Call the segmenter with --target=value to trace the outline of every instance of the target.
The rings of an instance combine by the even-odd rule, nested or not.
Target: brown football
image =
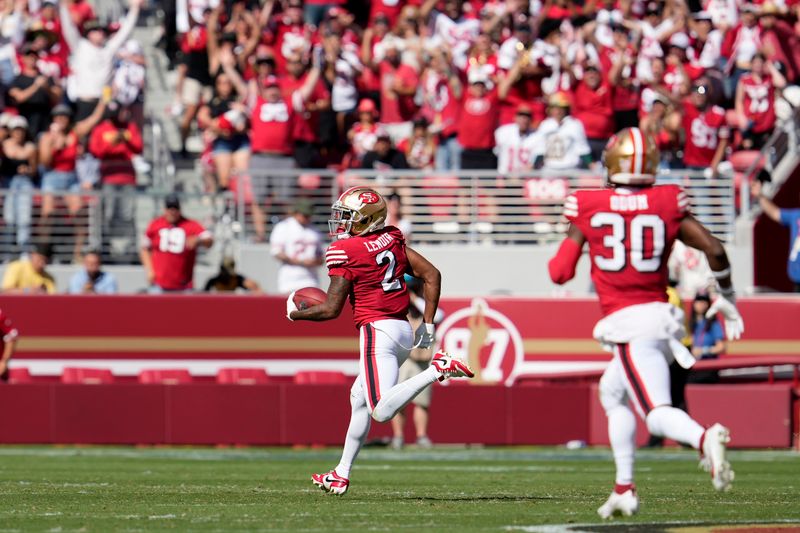
[[[295,292],[293,300],[299,310],[303,310],[318,304],[324,303],[327,299],[327,293],[319,288],[313,287],[307,287],[298,290]]]

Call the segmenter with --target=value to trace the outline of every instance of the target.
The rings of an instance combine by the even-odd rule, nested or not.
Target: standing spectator
[[[535,148],[534,143],[536,139],[536,130],[532,128],[532,108],[522,103],[517,109],[514,123],[504,125],[499,127],[495,132],[496,153],[498,158],[498,173],[507,174],[529,171],[532,167]]]
[[[444,0],[443,5],[443,11],[435,10],[438,0],[425,0],[420,9],[420,20],[428,20],[432,31],[431,41],[445,44],[451,51],[453,63],[457,65],[466,65],[468,51],[480,33],[481,27],[480,20],[464,16],[464,0]]]
[[[433,169],[436,151],[436,142],[429,130],[429,122],[424,118],[418,118],[413,123],[412,131],[410,136],[403,139],[398,143],[398,150],[405,154],[406,159],[410,168],[419,169]]]
[[[50,218],[55,208],[56,203],[53,193],[68,193],[63,199],[67,207],[70,221],[74,222],[82,207],[81,197],[78,193],[83,190],[91,190],[94,184],[88,181],[80,181],[76,171],[77,161],[83,150],[81,140],[87,137],[103,116],[106,106],[104,98],[90,116],[73,126],[72,118],[73,114],[71,107],[61,104],[52,109],[52,121],[48,130],[40,137],[38,149],[39,164],[43,170],[41,189],[44,193],[40,212],[42,232],[48,238],[52,227]],[[74,225],[75,237],[73,257],[79,260],[85,232],[80,225]]]
[[[407,244],[411,243],[413,232],[413,226],[411,220],[404,216],[402,205],[401,196],[395,192],[393,192],[385,197],[387,204],[387,215],[385,225],[397,227],[401,232]]]
[[[394,147],[392,141],[391,136],[386,132],[381,132],[377,137],[373,149],[366,153],[362,161],[362,169],[389,170],[397,170],[408,169],[409,165],[404,153]]]
[[[759,9],[757,5],[752,3],[745,3],[740,8],[741,16],[740,23],[725,33],[721,48],[722,55],[727,61],[725,72],[729,74],[725,81],[725,97],[729,100],[733,99],[735,90],[740,77],[750,69],[752,60],[762,44],[761,37],[761,30],[759,26],[757,16]]]
[[[539,126],[536,133],[536,138],[533,142],[535,166],[550,170],[562,170],[584,168],[591,162],[591,149],[589,145],[581,122],[569,115],[570,107],[569,96],[562,91],[549,96],[547,111],[548,117]]]
[[[19,70],[17,60],[17,49],[21,44],[24,38],[25,25],[23,19],[27,2],[23,0],[5,0],[0,11],[0,87],[7,88],[15,78]]]
[[[0,333],[2,336],[0,339],[2,347],[2,355],[0,355],[0,381],[7,382],[9,377],[9,363],[16,350],[19,335],[18,331],[5,313],[0,309]]]
[[[429,120],[432,132],[438,135],[437,149],[435,161],[437,171],[446,171],[459,170],[461,163],[461,146],[457,140],[459,117],[463,92],[463,87],[458,75],[451,70],[450,57],[446,51],[437,48],[429,51],[430,59],[428,66],[422,74],[420,82],[420,89],[422,100],[421,115]]]
[[[143,153],[143,142],[140,130],[130,119],[130,110],[113,102],[108,107],[108,118],[101,123],[92,131],[89,141],[89,150],[99,161],[99,169],[103,195],[106,203],[104,224],[110,237],[132,238],[134,229],[136,173],[132,161],[134,156]]]
[[[740,79],[736,89],[735,106],[742,134],[742,148],[747,149],[759,149],[766,143],[774,128],[776,120],[775,111],[775,89],[783,89],[787,81],[769,60],[768,62],[763,54],[757,53],[753,58],[750,72],[743,75]]]
[[[83,269],[75,273],[70,280],[68,292],[71,294],[113,294],[117,293],[117,281],[113,275],[102,270],[102,261],[100,253],[94,250],[90,250],[85,253],[83,257]]]
[[[271,254],[281,263],[278,272],[277,289],[280,294],[288,294],[303,287],[319,287],[317,269],[323,262],[323,244],[321,234],[311,226],[311,217],[313,213],[313,205],[307,199],[298,199],[291,208],[290,215],[275,226],[270,237]]]
[[[800,293],[800,208],[780,208],[773,202],[762,194],[762,182],[757,180],[752,183],[752,194],[758,198],[759,204],[767,217],[778,223],[789,228],[790,232],[789,250],[788,267],[787,265],[788,276],[795,285],[795,292]]]
[[[41,132],[46,130],[50,119],[50,112],[53,104],[59,100],[62,94],[61,90],[51,79],[40,72],[37,66],[38,54],[30,44],[25,44],[22,50],[21,71],[12,83],[8,93],[11,98],[11,102],[21,116],[26,117],[28,121],[28,130],[32,139],[36,139]]]
[[[380,75],[381,89],[380,121],[392,137],[395,143],[410,135],[412,127],[412,119],[418,111],[414,99],[419,81],[417,70],[412,66],[401,62],[401,40],[389,34],[381,43],[383,51],[383,57],[378,64],[378,70]]]
[[[35,144],[28,140],[28,122],[23,116],[15,116],[9,120],[10,136],[2,142],[2,161],[0,165],[0,176],[2,180],[2,188],[7,189],[8,193],[3,202],[3,218],[6,225],[6,231],[12,233],[6,237],[21,250],[25,250],[30,241],[31,235],[33,200],[33,180],[37,172],[37,156]]]
[[[127,41],[117,54],[117,60],[111,84],[112,93],[111,97],[120,104],[131,108],[132,120],[141,128],[144,124],[144,93],[146,76],[145,59],[142,47],[137,41],[131,39]]]
[[[329,27],[325,27],[322,31],[323,38],[322,45],[321,69],[323,78],[331,89],[331,109],[336,115],[337,130],[339,134],[339,139],[345,139],[347,130],[346,125],[346,117],[355,110],[358,100],[358,91],[356,85],[356,79],[364,69],[358,55],[357,49],[343,48],[341,36],[331,31]],[[319,54],[316,47],[314,51],[315,62]]]
[[[117,32],[109,40],[107,37],[108,29],[95,21],[87,22],[84,26],[85,37],[81,37],[80,32],[69,13],[73,0],[63,0],[60,4],[60,17],[64,38],[71,51],[69,66],[72,73],[68,85],[68,92],[70,99],[76,102],[76,121],[81,121],[93,112],[106,86],[111,83],[113,62],[118,51],[131,35],[139,15],[144,0],[129,0],[129,11]]]
[[[181,156],[187,157],[186,142],[189,136],[192,124],[202,102],[210,100],[212,80],[209,63],[208,40],[208,30],[207,26],[211,12],[210,8],[202,12],[201,22],[193,24],[191,28],[182,37],[181,49],[183,54],[183,62],[178,66],[177,73],[176,91],[179,104],[173,112],[177,115],[182,113],[179,126],[181,137]]]
[[[462,148],[460,168],[465,169],[497,169],[497,159],[493,151],[494,145],[494,132],[497,128],[499,117],[499,99],[497,90],[493,88],[487,76],[477,69],[473,69],[469,75],[469,86],[463,100],[458,127],[458,142]]]
[[[179,198],[173,194],[166,196],[164,214],[151,222],[146,230],[140,251],[140,257],[152,293],[175,292],[189,292],[193,286],[193,277],[197,251],[199,247],[211,248],[214,238],[200,223],[182,216]]]
[[[220,266],[220,270],[217,275],[209,279],[206,284],[204,290],[206,292],[234,292],[240,289],[258,294],[262,292],[260,287],[257,282],[242,275],[236,272],[234,257],[226,256],[223,260]]]
[[[367,99],[362,99],[359,104],[357,109],[358,115],[358,121],[354,123],[348,132],[348,138],[351,148],[351,156],[349,159],[349,166],[360,167],[367,152],[373,150],[378,137],[382,134],[386,134],[381,125],[376,122],[377,116],[377,108],[374,101]]]
[[[683,101],[683,108],[682,129],[685,135],[684,154],[683,162],[687,168],[704,171],[711,176],[716,176],[718,165],[724,158],[730,135],[730,131],[726,124],[725,112],[722,108],[711,104],[710,97],[710,86],[705,78],[701,78],[693,85],[691,96]]]
[[[692,304],[692,310],[689,321],[689,330],[692,335],[692,353],[695,358],[703,360],[708,359],[716,359],[726,351],[727,344],[725,334],[716,314],[710,317],[705,316],[711,304],[710,296],[705,290],[696,294]],[[699,372],[695,371],[689,375],[689,381],[693,383],[714,383],[719,381],[718,371],[711,371]]]
[[[597,65],[589,63],[584,69],[583,79],[574,84],[574,99],[573,116],[582,123],[591,151],[593,161],[600,161],[605,144],[615,131],[614,113],[612,104],[613,94],[613,89],[607,81],[603,80]]]
[[[31,251],[28,259],[23,258],[9,263],[3,276],[2,285],[2,291],[6,293],[41,293],[54,294],[56,290],[55,281],[51,274],[47,272],[46,267],[52,255],[52,248],[48,245],[41,244]]]

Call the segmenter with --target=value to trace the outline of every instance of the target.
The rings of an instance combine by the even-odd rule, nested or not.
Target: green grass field
[[[356,531],[514,531],[607,530],[594,512],[610,492],[614,469],[606,449],[569,451],[555,448],[439,449],[432,451],[366,449],[353,473],[350,492],[342,497],[330,496],[311,485],[310,473],[330,469],[339,458],[337,449],[295,451],[283,449],[0,447],[0,531]],[[731,452],[737,483],[729,493],[716,493],[692,452],[670,450],[640,453],[636,476],[642,507],[637,517],[615,520],[613,529],[652,531],[683,528],[714,525],[779,524],[800,528],[800,455],[795,452]]]

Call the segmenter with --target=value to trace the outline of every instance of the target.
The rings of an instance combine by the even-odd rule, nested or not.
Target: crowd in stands
[[[776,126],[775,100],[787,85],[797,83],[800,70],[800,4],[791,0],[744,1],[738,0],[534,0],[378,0],[358,3],[341,0],[246,0],[227,2],[192,0],[178,16],[177,106],[184,142],[196,123],[202,133],[209,170],[219,188],[233,188],[246,182],[266,194],[269,169],[328,167],[350,168],[489,169],[511,172],[534,168],[575,169],[596,164],[607,138],[623,127],[640,125],[657,139],[666,166],[702,169],[710,179],[726,168],[722,164],[733,149],[759,149]],[[280,198],[286,191],[269,191]]]

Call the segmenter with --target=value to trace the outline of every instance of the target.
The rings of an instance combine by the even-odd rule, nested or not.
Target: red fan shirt
[[[382,61],[379,66],[379,70],[381,82],[381,122],[387,124],[397,123],[409,121],[413,118],[417,110],[413,95],[398,95],[390,89],[399,82],[403,88],[416,88],[419,83],[419,76],[414,68],[406,64],[401,64],[395,67],[387,61]]]
[[[740,79],[739,83],[742,85],[744,93],[744,112],[747,118],[753,122],[752,131],[758,133],[769,131],[774,128],[776,120],[775,109],[774,110],[775,91],[772,82],[769,78],[763,78],[759,81],[751,74],[745,74]]]
[[[319,126],[320,112],[305,110],[295,116],[293,131],[293,140],[314,143],[319,141]],[[292,96],[305,82],[307,73],[300,78],[293,78],[289,76],[280,79],[280,84],[282,92],[286,101],[291,102]],[[320,79],[312,90],[309,100],[312,102],[316,102],[320,100],[330,100],[330,93]]]
[[[388,226],[382,229],[363,236],[354,236],[336,241],[330,245],[326,253],[326,262],[330,276],[341,276],[351,281],[352,285],[349,297],[354,313],[354,320],[357,327],[382,319],[405,319],[408,310],[409,298],[404,278],[408,265],[405,248],[405,242],[402,232],[394,226]]]
[[[565,214],[567,219],[579,228],[588,242],[591,261],[591,277],[595,285],[604,316],[629,306],[652,302],[666,302],[668,279],[667,259],[678,233],[680,224],[689,212],[689,200],[684,191],[674,184],[621,191],[617,189],[585,190],[576,192],[565,201]]]
[[[193,220],[182,218],[175,224],[170,223],[162,216],[152,221],[146,230],[144,246],[151,250],[153,268],[155,276],[155,284],[165,290],[185,290],[193,288],[193,272],[195,264],[197,246],[190,247],[186,245],[190,236],[201,240],[210,237],[210,233],[199,223]]]
[[[582,80],[576,86],[573,92],[574,96],[573,100],[572,116],[578,119],[583,125],[587,138],[594,139],[608,139],[615,133],[614,115],[612,107],[613,90],[604,80],[596,89],[592,89]]]
[[[683,127],[686,138],[684,150],[684,165],[698,167],[708,167],[712,161],[720,140],[728,138],[730,133],[726,124],[725,111],[719,106],[708,106],[705,110],[701,111],[686,98],[684,104]]]
[[[295,113],[290,101],[282,99],[277,102],[271,103],[259,97],[256,102],[251,115],[251,126],[250,139],[253,153],[264,153],[288,155],[293,154],[293,140]]]
[[[480,150],[493,148],[495,143],[494,138],[494,132],[497,128],[499,119],[499,98],[496,90],[488,91],[483,97],[476,97],[467,90],[463,100],[458,127],[458,141],[464,149]]]

